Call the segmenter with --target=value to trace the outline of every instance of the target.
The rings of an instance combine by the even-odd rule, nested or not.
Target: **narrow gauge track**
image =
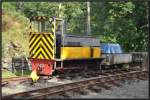
[[[12,81],[21,80],[30,79],[30,77],[29,76],[26,76],[22,77],[16,77],[6,78],[2,78],[2,81]]]
[[[30,80],[32,79],[28,76],[23,76],[25,77],[16,77],[6,78],[2,78],[2,86],[4,86],[9,83],[14,82],[20,82]]]
[[[14,82],[20,83],[21,82],[25,81],[32,80],[30,76],[17,76],[17,77],[3,78],[2,79],[2,86],[4,86],[9,83]],[[62,74],[56,78],[65,78],[67,76],[72,77],[80,73],[74,73],[70,74]],[[85,76],[90,75],[89,77],[93,75],[96,75],[100,73],[99,71],[96,72],[92,71],[94,72],[89,71],[91,72],[84,73],[87,75]],[[108,70],[107,72],[109,72]],[[106,72],[106,71],[105,70],[105,72]],[[92,74],[93,73],[95,74]],[[42,77],[41,76],[41,78],[42,78]]]
[[[17,76],[17,77],[3,78],[2,79],[2,86],[5,86],[7,84],[11,84],[12,82],[15,83],[13,82],[17,83],[20,83],[25,81],[32,80],[30,76]],[[90,77],[100,74],[100,72],[99,71],[93,72],[95,71],[89,71],[91,72],[86,72],[85,75],[85,77]],[[80,74],[78,73],[73,73],[69,74],[62,74],[56,78],[66,78],[66,76],[73,77],[76,75]],[[109,70],[105,70],[107,71],[103,71],[105,72],[109,72]],[[93,73],[94,73],[94,74],[93,75]],[[42,80],[42,77],[41,78]]]
[[[139,79],[146,79],[148,76],[148,71],[130,71],[128,72],[121,72],[116,74],[112,73],[110,74],[101,75],[98,77],[89,78],[84,80],[77,81],[65,84],[55,86],[51,87],[44,88],[30,91],[17,93],[15,94],[4,96],[1,98],[6,99],[12,98],[16,99],[14,98],[31,99],[41,99],[49,97],[47,96],[57,95],[61,94],[65,92],[77,90],[80,90],[84,88],[88,88],[89,86],[98,85],[102,86],[102,87],[106,88],[106,89],[111,87],[111,85],[114,85],[119,86],[119,83],[117,83],[117,80],[122,80],[138,78]]]

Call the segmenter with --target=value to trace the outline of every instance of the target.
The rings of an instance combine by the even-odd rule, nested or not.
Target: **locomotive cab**
[[[55,58],[59,58],[60,53],[59,53],[61,37],[63,29],[62,30],[63,26],[62,24],[63,20],[59,18],[51,17],[40,16],[38,17],[31,17],[30,20],[30,24],[29,47],[29,56],[32,66],[32,71],[36,71],[38,75],[52,75],[52,74],[54,70]],[[56,52],[57,51],[59,52]]]

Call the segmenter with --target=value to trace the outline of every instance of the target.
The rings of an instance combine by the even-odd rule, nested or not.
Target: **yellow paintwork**
[[[53,47],[54,49],[54,44],[53,39],[54,41],[54,36],[52,34],[48,33],[40,33],[42,34],[38,33],[34,33],[34,32],[30,34],[29,49],[29,54],[31,58],[42,59],[52,59],[53,57],[54,51]]]
[[[97,58],[101,57],[101,49],[97,47],[93,47],[93,58]]]
[[[85,58],[91,58],[91,49],[90,47],[61,47],[61,59],[70,59]],[[100,56],[101,51],[100,48],[96,47],[93,47],[93,57],[92,58],[99,58]]]

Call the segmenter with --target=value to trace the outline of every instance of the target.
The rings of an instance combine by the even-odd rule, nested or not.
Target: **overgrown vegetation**
[[[4,70],[2,74],[2,78],[6,78],[13,77],[22,76],[22,71],[15,71],[14,73],[10,72],[12,71]],[[26,70],[24,71],[23,72],[23,76],[29,76],[31,72],[31,71]]]
[[[11,77],[15,77],[17,76],[13,73],[9,71],[5,70],[4,72],[3,70],[2,77],[3,78],[7,78]]]
[[[14,6],[11,5],[11,3],[3,3],[3,7],[2,24],[2,51],[3,57],[14,57],[16,55],[28,55],[28,27],[29,22],[27,18],[19,12],[16,11]]]
[[[86,2],[3,2],[2,5],[3,12],[2,19],[2,26],[3,30],[2,35],[2,46],[3,46],[2,50],[5,57],[9,55],[14,56],[16,52],[17,53],[22,54],[24,53],[27,57],[28,55],[28,34],[29,20],[28,18],[32,16],[61,16],[66,19],[67,23],[67,33],[82,34],[86,34],[86,23],[87,13]],[[144,2],[126,1],[114,2],[102,1],[100,2],[91,2],[91,25],[92,31],[91,33],[92,35],[100,37],[101,41],[101,42],[118,43],[122,46],[125,52],[134,51],[147,51],[148,49],[148,2]],[[21,49],[22,50],[18,51],[8,47],[11,41],[15,44],[21,45]],[[61,3],[61,8],[59,9],[60,5]]]

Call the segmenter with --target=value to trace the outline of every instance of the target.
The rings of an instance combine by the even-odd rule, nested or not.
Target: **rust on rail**
[[[114,75],[112,74],[104,76],[89,78],[84,80],[76,81],[73,82],[60,85],[49,87],[35,90],[24,92],[14,94],[5,96],[1,98],[19,98],[17,97],[24,98],[34,99],[37,98],[35,99],[42,98],[46,98],[47,96],[56,95],[64,92],[71,91],[77,89],[81,90],[79,89],[83,88],[88,87],[88,86],[98,84],[107,89],[110,89],[112,84],[113,85],[120,86],[120,84],[116,82],[113,81],[118,80],[129,78],[125,76],[129,76],[133,77],[142,75],[142,73],[147,73],[147,71],[132,71],[130,72],[122,72]]]

